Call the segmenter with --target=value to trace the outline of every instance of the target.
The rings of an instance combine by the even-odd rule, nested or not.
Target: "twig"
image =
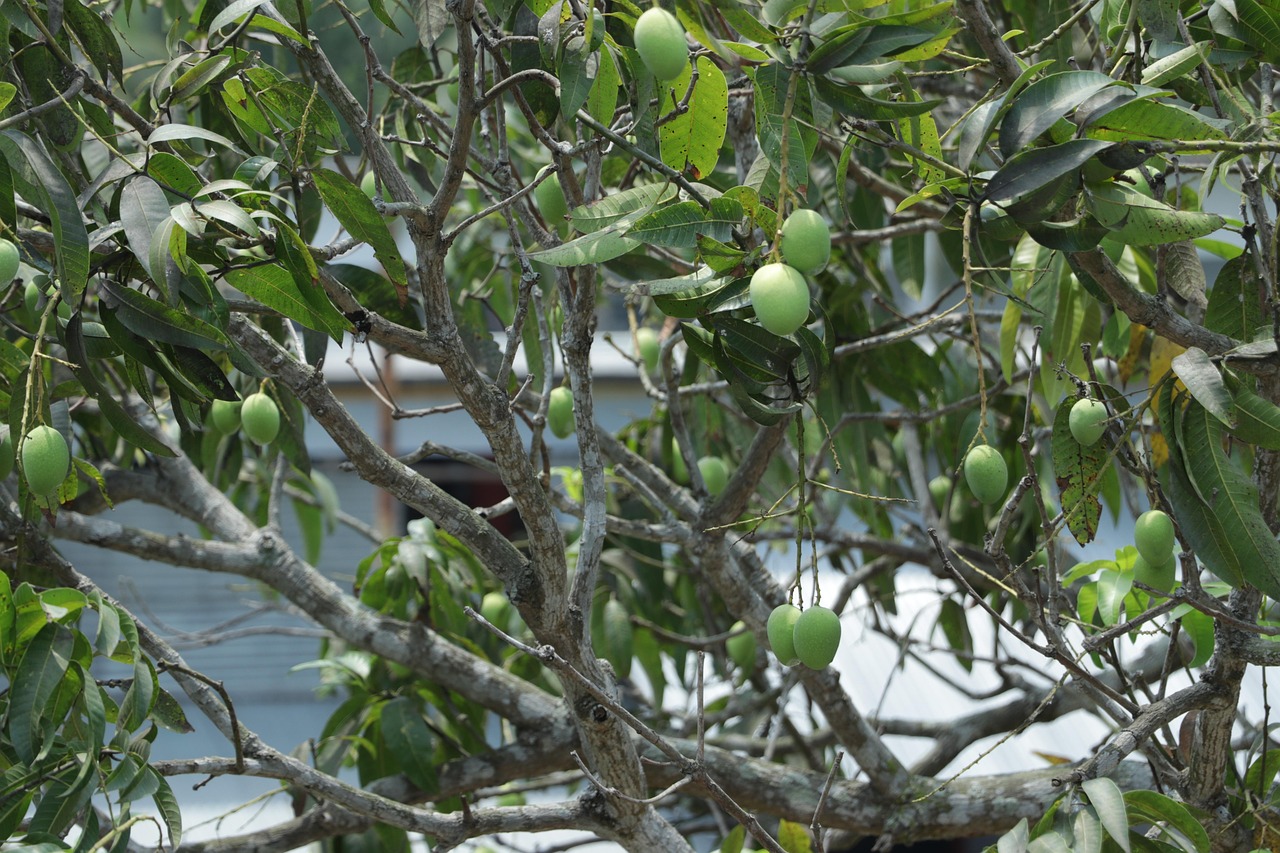
[[[816,853],[825,853],[825,847],[820,826],[820,817],[829,796],[837,772],[842,762],[844,755],[843,750],[838,750],[826,779],[810,825],[811,831],[817,848]]]
[[[682,774],[705,788],[714,800],[747,829],[756,840],[772,853],[786,853],[779,843],[760,825],[755,816],[745,810],[725,792],[723,788],[711,778],[701,763],[687,758],[676,748],[568,662],[552,646],[545,644],[535,647],[523,643],[490,623],[470,606],[463,606],[464,613],[515,648],[535,658],[561,676],[567,676],[576,682],[605,709],[617,716],[639,735],[674,762]]]

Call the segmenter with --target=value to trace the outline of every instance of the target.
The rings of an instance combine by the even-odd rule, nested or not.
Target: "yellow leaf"
[[[1135,323],[1130,326],[1130,342],[1126,352],[1117,364],[1118,377],[1122,383],[1127,383],[1134,371],[1140,358],[1143,345],[1146,339],[1147,327]]]
[[[1152,433],[1150,440],[1152,455],[1152,461],[1153,467],[1159,468],[1167,463],[1169,458],[1169,447],[1162,433]]]
[[[1157,336],[1153,341],[1149,359],[1149,387],[1154,387],[1171,369],[1171,363],[1174,358],[1185,351],[1185,348],[1166,339]],[[1185,390],[1185,386],[1178,379],[1174,387],[1179,390]]]

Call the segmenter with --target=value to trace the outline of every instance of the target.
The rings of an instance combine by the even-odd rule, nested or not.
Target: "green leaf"
[[[699,236],[705,235],[716,241],[726,241],[732,238],[732,229],[742,223],[743,213],[741,205],[728,199],[713,199],[709,213],[694,201],[677,202],[645,215],[626,231],[626,237],[638,239],[649,245],[662,245],[683,248],[692,248],[698,245]]]
[[[340,342],[347,323],[331,304],[318,284],[299,285],[291,270],[272,264],[232,270],[226,276],[227,282],[241,292],[304,326],[324,332]],[[314,291],[319,290],[319,295],[329,307],[321,314],[301,287]],[[288,250],[281,251],[288,238],[283,232],[278,238],[277,251],[287,254]]]
[[[150,274],[153,282],[162,288],[166,287],[165,270],[153,268],[151,247],[152,239],[160,234],[162,225],[170,218],[170,206],[164,192],[154,180],[145,176],[138,176],[125,183],[120,193],[119,202],[121,222],[132,253]]]
[[[778,833],[778,841],[781,847],[788,853],[813,853],[807,829],[802,824],[784,819],[780,821]]]
[[[1046,309],[1048,330],[1041,339],[1040,381],[1047,399],[1058,399],[1068,393],[1068,389],[1074,387],[1067,379],[1059,377],[1056,366],[1061,363],[1077,375],[1083,375],[1085,367],[1080,346],[1082,341],[1095,339],[1099,331],[1097,327],[1099,319],[1097,303],[1089,299],[1073,277],[1060,277],[1052,285],[1047,281],[1039,283],[1030,295],[1033,304]]]
[[[1232,396],[1226,385],[1221,373],[1204,351],[1196,347],[1191,347],[1173,358],[1170,366],[1196,400],[1229,428],[1236,426],[1236,414]]]
[[[1124,793],[1124,799],[1132,823],[1151,824],[1155,825],[1166,824],[1176,830],[1192,843],[1196,853],[1209,853],[1211,846],[1209,837],[1202,824],[1192,813],[1186,805],[1158,792],[1151,790],[1134,790]],[[1161,828],[1167,835],[1167,828]]]
[[[85,594],[76,589],[64,587],[58,587],[42,591],[38,596],[42,606],[52,621],[66,621],[68,616],[78,617],[79,611],[88,605],[89,601]]]
[[[3,111],[12,101],[17,91],[17,87],[11,83],[0,81],[0,111]]]
[[[1001,124],[999,135],[999,147],[1005,158],[1011,158],[1023,151],[1042,134],[1093,94],[1116,82],[1112,78],[1099,72],[1080,70],[1051,74],[1032,83],[1014,99]]]
[[[757,134],[761,152],[770,164],[780,172],[785,171],[790,186],[807,186],[809,173],[809,161],[816,149],[818,138],[813,126],[813,117],[808,87],[798,80],[794,99],[788,99],[791,75],[798,72],[779,63],[772,63],[756,69],[755,113]],[[786,141],[786,163],[782,159],[784,137]],[[790,119],[784,127],[783,115],[789,115]]]
[[[617,103],[619,88],[622,82],[613,53],[606,47],[598,52],[598,70],[585,106],[588,114],[604,125],[608,125],[612,122]]]
[[[1236,422],[1231,433],[1239,440],[1271,450],[1280,450],[1280,407],[1252,391],[1237,381],[1231,384]]]
[[[84,387],[86,392],[95,399],[101,412],[119,436],[140,449],[165,457],[175,457],[176,453],[137,422],[122,405],[101,383],[92,369],[93,364],[84,347],[82,314],[76,311],[68,322],[63,339],[76,376]]]
[[[677,187],[668,183],[654,183],[637,186],[578,207],[570,211],[569,218],[574,229],[584,233],[594,232],[618,224],[624,220],[634,221],[636,213],[649,211],[659,204],[677,195]]]
[[[840,85],[825,77],[818,77],[812,81],[818,98],[838,113],[872,121],[893,121],[931,112],[943,102],[937,99],[925,101],[894,101],[878,99],[865,94],[858,86],[848,86]]]
[[[938,160],[943,159],[937,125],[933,116],[928,113],[899,120],[899,132],[904,142]],[[907,159],[912,162],[916,172],[927,184],[943,180],[947,177],[941,168],[925,160],[907,154]],[[914,90],[909,90],[904,100],[911,102],[921,102],[922,98]]]
[[[1041,245],[1062,252],[1074,252],[1087,251],[1096,247],[1109,233],[1107,229],[1099,224],[1092,216],[1085,215],[1068,221],[1027,221],[1023,223],[1027,233]]]
[[[1217,140],[1226,138],[1227,134],[1219,127],[1209,122],[1198,114],[1180,106],[1146,98],[1136,98],[1092,120],[1086,130],[1088,137],[1116,141],[1169,140]]]
[[[1110,626],[1118,623],[1123,612],[1124,603],[1132,588],[1133,580],[1132,570],[1120,571],[1102,571],[1097,584],[1097,610],[1104,626]]]
[[[1033,198],[1047,188],[1057,192],[1059,185],[1068,184],[1073,188],[1079,186],[1079,171],[1089,159],[1111,145],[1100,140],[1074,139],[1060,144],[1021,152],[1010,158],[990,179],[985,188],[984,199],[1005,209],[1017,216],[1010,208]]]
[[[295,498],[291,500],[298,522],[298,529],[303,542],[303,558],[313,565],[317,564],[321,553],[324,535],[324,520],[321,508],[299,498]]]
[[[697,245],[699,257],[713,273],[721,275],[727,274],[744,262],[747,256],[747,252],[733,245],[719,241],[701,234],[697,239]]]
[[[1194,645],[1194,656],[1187,665],[1187,669],[1195,669],[1207,663],[1212,656],[1215,643],[1214,619],[1203,612],[1196,610],[1189,605],[1181,605],[1170,614],[1179,620],[1185,633],[1190,637]]]
[[[742,824],[738,824],[727,834],[719,849],[719,853],[742,853],[745,841],[745,828]]]
[[[626,236],[617,227],[583,235],[559,246],[530,253],[529,258],[557,267],[569,267],[600,263],[619,257],[642,245],[642,241]]]
[[[147,162],[147,173],[160,185],[189,196],[194,196],[202,187],[202,181],[185,161],[167,152],[154,152]]]
[[[927,274],[927,259],[930,255],[926,250],[925,234],[913,234],[900,237],[892,241],[891,250],[894,274],[906,294],[913,299],[920,299]]]
[[[152,719],[165,729],[181,734],[192,732],[194,728],[188,720],[180,703],[165,689],[157,688],[156,701],[152,711]]]
[[[1265,797],[1269,791],[1278,771],[1280,771],[1280,749],[1269,749],[1252,761],[1247,771],[1244,784],[1245,789],[1259,797]]]
[[[231,229],[237,230],[255,239],[259,234],[259,229],[256,223],[243,208],[233,202],[219,199],[204,201],[195,204],[195,210],[207,220],[216,220]]]
[[[1203,41],[1182,48],[1149,64],[1144,68],[1141,81],[1143,85],[1156,87],[1161,86],[1194,70],[1207,56],[1211,42]]]
[[[434,792],[437,786],[437,776],[434,763],[434,737],[422,718],[422,710],[406,697],[400,696],[386,703],[381,710],[381,732],[391,753],[396,756],[397,763],[413,783],[426,793]]]
[[[1256,50],[1265,61],[1273,63],[1280,61],[1280,8],[1268,0],[1235,0],[1236,18],[1252,38],[1249,46]]]
[[[1208,296],[1205,325],[1211,330],[1242,341],[1251,341],[1264,322],[1261,303],[1260,281],[1252,252],[1244,252],[1236,257],[1227,260],[1219,271]]]
[[[1221,438],[1222,424],[1202,406],[1193,400],[1184,412],[1183,423],[1187,449],[1195,449],[1183,456],[1191,479],[1199,490],[1211,515],[1218,520],[1222,532],[1221,555],[1230,565],[1214,565],[1197,547],[1197,552],[1208,568],[1229,582],[1240,576],[1273,598],[1280,598],[1280,544],[1270,532],[1261,511],[1259,494],[1256,485],[1222,449]]]
[[[1127,813],[1125,800],[1121,791],[1114,781],[1105,776],[1083,781],[1081,786],[1103,826],[1111,837],[1126,853],[1130,850]]]
[[[371,200],[359,188],[337,172],[322,168],[311,171],[315,185],[326,205],[349,233],[355,238],[369,244],[391,280],[402,294],[407,292],[407,272],[404,262],[383,218],[379,215]]]
[[[31,639],[18,663],[10,689],[7,719],[9,738],[20,761],[30,766],[43,749],[42,720],[68,668],[73,635],[67,629],[54,623],[45,623]]]
[[[199,349],[226,350],[231,345],[221,330],[187,313],[167,306],[127,286],[108,281],[101,285],[102,294],[116,311],[116,315],[123,326],[141,337]]]
[[[184,381],[184,386],[196,389],[196,395],[182,393],[193,402],[201,403],[207,400],[238,400],[236,391],[219,365],[201,350],[194,350],[190,347],[170,346],[165,348],[164,354],[174,369],[173,375]],[[183,393],[182,387],[176,390]]]
[[[973,651],[973,639],[963,606],[951,598],[947,598],[942,603],[937,621],[953,651],[966,653],[955,657],[956,662],[968,672],[972,672],[973,662],[971,655]]]
[[[1101,853],[1103,837],[1102,827],[1095,813],[1088,809],[1080,809],[1076,814],[1072,822],[1073,853]]]
[[[998,853],[1025,853],[1030,839],[1029,834],[1028,822],[1026,818],[1022,818],[1017,825],[999,838],[996,846]]]
[[[1112,231],[1114,237],[1123,243],[1135,246],[1155,245],[1205,236],[1223,226],[1224,220],[1219,215],[1189,211],[1179,211],[1151,198],[1126,185],[1113,182],[1090,185],[1086,194],[1088,208],[1101,223]]]
[[[285,22],[259,15],[255,17],[250,25],[252,29],[258,29],[286,37],[303,46],[309,46],[309,40]]]
[[[992,128],[1001,108],[1002,101],[987,101],[977,106],[964,121],[959,136],[957,159],[957,165],[967,171],[971,166],[978,153],[985,149]]]
[[[48,158],[42,148],[25,135],[11,130],[0,131],[0,156],[6,160],[15,189],[30,202],[48,214],[51,220],[55,243],[54,262],[63,298],[70,304],[78,304],[80,295],[86,288],[90,261],[88,236],[75,195],[67,181]]]
[[[98,71],[103,82],[107,82],[109,72],[120,82],[124,78],[121,48],[112,29],[97,12],[89,10],[77,0],[61,0],[68,26],[79,40],[84,49],[85,55]]]
[[[84,686],[78,698],[83,711],[90,744],[95,751],[101,748],[105,743],[106,711],[102,693],[103,689],[96,682],[87,669],[77,662],[72,664]]]
[[[821,74],[841,66],[865,65],[929,42],[939,35],[936,29],[893,23],[880,23],[889,19],[877,19],[873,22],[861,21],[829,32],[825,41],[811,54],[808,67],[815,74]],[[933,4],[911,14],[923,21],[950,10],[952,2]]]
[[[1015,359],[1022,318],[1022,309],[1013,299],[1006,301],[1002,317],[1000,331],[1000,356],[1002,375],[1007,383],[1012,383],[1015,372]]]
[[[95,791],[94,781],[98,770],[97,764],[88,755],[77,754],[64,771],[53,775],[52,781],[39,801],[28,827],[29,837],[61,836],[67,832],[88,803]]]
[[[105,657],[112,657],[121,637],[119,614],[115,607],[103,601],[98,607],[99,620],[94,642],[95,653]]]
[[[166,779],[152,768],[148,767],[146,771],[153,776],[155,784],[155,790],[152,795],[153,802],[160,813],[170,836],[169,845],[170,849],[177,849],[181,842],[183,827],[181,810],[178,801]]]
[[[262,6],[267,0],[235,0],[223,8],[207,26],[206,31],[211,35],[215,34],[227,25]]]
[[[156,675],[149,661],[144,658],[134,661],[133,678],[121,702],[116,725],[123,731],[135,731],[144,723],[150,714],[157,690]]]
[[[396,25],[393,19],[387,10],[384,0],[370,0],[369,4],[370,9],[378,20],[398,35],[402,34]]]
[[[232,140],[220,134],[195,125],[166,123],[156,128],[147,139],[147,145],[152,146],[165,142],[181,141],[185,142],[191,139],[201,139],[229,149],[233,151],[241,152]]]
[[[1072,849],[1065,838],[1056,831],[1050,831],[1036,837],[1027,846],[1028,853],[1072,853]]]
[[[352,291],[360,295],[360,304],[367,311],[374,312],[395,323],[416,330],[422,328],[419,319],[411,305],[401,305],[393,285],[381,274],[354,264],[330,263],[323,268],[323,274],[330,275]],[[358,318],[353,316],[352,321],[356,322]]]
[[[172,102],[197,95],[209,84],[223,74],[232,61],[232,57],[225,54],[219,54],[207,58],[197,63],[176,79],[173,83],[167,99]]]
[[[1200,561],[1233,587],[1242,586],[1245,581],[1237,563],[1228,552],[1230,546],[1221,524],[1199,495],[1183,467],[1181,457],[1176,459],[1172,457],[1162,471],[1160,481],[1179,520],[1179,527]]]
[[[695,179],[704,178],[714,172],[726,134],[728,115],[728,87],[724,74],[710,58],[701,55],[697,59],[698,78],[689,100],[687,110],[659,126],[659,144],[663,162],[682,173],[687,169]],[[668,105],[682,100],[691,80],[693,65],[689,64],[675,81],[659,90],[668,92]]]
[[[597,62],[574,51],[565,50],[557,69],[561,84],[560,93],[561,115],[574,116],[587,100],[595,82],[595,77],[599,66]]]

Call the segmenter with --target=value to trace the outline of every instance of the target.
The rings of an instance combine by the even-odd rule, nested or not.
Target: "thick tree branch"
[[[1239,346],[1240,342],[1195,324],[1176,312],[1161,299],[1144,293],[1134,288],[1101,249],[1067,254],[1068,262],[1079,276],[1087,276],[1098,284],[1117,307],[1127,315],[1131,321],[1151,328],[1160,336],[1186,347],[1198,347],[1210,355],[1221,355]],[[1275,361],[1250,361],[1235,362],[1239,369],[1261,375],[1275,374],[1277,367]]]
[[[1021,75],[1022,66],[1017,57],[1002,37],[992,18],[984,0],[957,0],[955,8],[957,16],[962,20],[966,28],[973,36],[1002,84],[1008,87]]]

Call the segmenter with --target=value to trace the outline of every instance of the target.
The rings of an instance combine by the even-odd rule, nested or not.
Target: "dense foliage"
[[[642,8],[627,0],[428,0],[359,2],[3,0],[0,4],[0,396],[6,584],[0,584],[0,843],[35,851],[139,848],[133,829],[158,817],[166,846],[184,850],[401,849],[422,836],[437,850],[514,831],[582,830],[633,851],[832,849],[847,838],[914,839],[1002,834],[999,850],[1244,850],[1275,847],[1277,750],[1268,707],[1243,707],[1240,692],[1278,659],[1280,438],[1274,85],[1280,26],[1277,0],[954,0],[681,0],[632,39]],[[241,725],[217,672],[200,672],[57,549],[60,539],[252,580],[327,631],[320,665],[345,698],[303,760]],[[395,458],[344,406],[323,365],[363,345],[434,366],[486,445],[481,456],[437,434],[411,457]],[[303,429],[313,421],[359,477],[425,518],[373,540],[350,588],[321,573],[324,531],[343,518],[330,482],[312,468]],[[174,782],[229,773],[278,779],[296,817],[244,837],[185,842]],[[873,702],[890,684],[852,685],[860,644],[877,634],[974,704],[903,719],[878,714]],[[992,744],[1077,711],[1109,733],[1015,773],[989,772],[981,759]],[[227,737],[225,756],[153,761],[157,727],[187,728],[181,694]],[[599,367],[610,343],[646,415],[617,432],[597,426]],[[418,462],[437,454],[501,479],[507,499],[472,508],[444,490]],[[111,508],[129,500],[156,505],[154,531],[115,522]],[[304,543],[286,542],[279,516],[291,502],[304,523]],[[167,515],[199,523],[206,540],[171,534]],[[394,416],[406,415],[381,374],[370,382]],[[1111,524],[1123,547],[1092,550],[1079,555]],[[846,678],[824,664],[837,637]],[[345,256],[360,247],[378,264],[376,273]]]

